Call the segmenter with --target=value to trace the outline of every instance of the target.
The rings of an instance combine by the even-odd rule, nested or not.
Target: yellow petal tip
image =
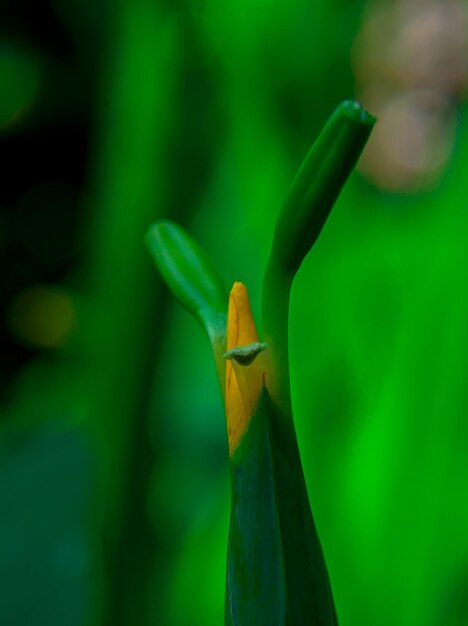
[[[247,428],[253,409],[253,405],[261,388],[262,375],[258,371],[258,366],[250,365],[246,367],[233,365],[231,361],[226,362],[226,407],[227,425],[230,455],[232,456]],[[227,333],[227,351],[232,350],[238,347],[258,342],[258,335],[251,309],[247,288],[242,282],[235,282],[231,290],[229,299]]]

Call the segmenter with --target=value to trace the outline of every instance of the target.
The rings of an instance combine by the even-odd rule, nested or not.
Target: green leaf
[[[335,626],[337,622],[325,563],[310,507],[295,434],[289,426],[291,419],[284,416],[264,388],[249,427],[231,461],[232,503],[229,535],[225,619],[226,626]]]
[[[149,227],[146,237],[147,246],[164,281],[180,303],[195,316],[207,333],[210,339],[223,395],[225,383],[224,379],[225,367],[223,356],[226,344],[226,334],[228,295],[223,283],[207,254],[188,234],[183,228],[168,220],[159,220]]]
[[[276,223],[272,247],[264,277],[262,299],[263,304],[262,311],[263,338],[269,345],[275,368],[271,389],[277,401],[286,408],[290,408],[290,395],[288,345],[289,300],[292,283],[297,272],[304,259],[316,241],[340,193],[352,171],[368,139],[376,120],[356,102],[347,100],[341,103],[330,118],[308,153],[293,182],[286,201]]]
[[[356,102],[347,100],[341,103],[330,118],[304,160],[292,184],[285,204],[276,224],[270,261],[292,275],[296,273],[305,257],[316,241],[336,200],[354,167],[368,139],[376,120]]]
[[[197,318],[210,337],[221,330],[225,331],[227,311],[228,294],[213,264],[203,249],[188,234],[183,228],[168,220],[161,220],[154,223],[147,232],[146,241],[160,274],[179,302]]]

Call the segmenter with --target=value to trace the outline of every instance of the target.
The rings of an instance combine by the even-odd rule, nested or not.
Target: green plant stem
[[[351,101],[345,101],[338,106],[307,155],[291,187],[288,197],[276,223],[272,247],[264,278],[262,298],[262,314],[263,340],[269,345],[272,364],[271,379],[269,387],[276,402],[289,414],[291,406],[288,349],[288,326],[290,293],[294,278],[302,262],[316,241],[327,219],[336,200],[353,169],[370,135],[375,119],[358,104]]]
[[[262,626],[336,626],[337,620],[324,557],[311,511],[295,433],[288,425],[289,421],[281,412],[264,388],[247,432],[231,460],[232,503],[228,546],[227,585],[225,615],[225,626],[242,626],[253,624]]]

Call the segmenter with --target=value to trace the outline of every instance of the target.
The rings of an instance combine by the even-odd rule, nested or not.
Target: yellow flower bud
[[[232,456],[247,428],[263,383],[263,359],[260,357],[255,359],[247,365],[243,365],[233,360],[226,360],[226,410],[229,451]],[[259,338],[252,313],[247,289],[243,283],[235,282],[230,293],[228,309],[227,336],[227,351],[258,342]]]

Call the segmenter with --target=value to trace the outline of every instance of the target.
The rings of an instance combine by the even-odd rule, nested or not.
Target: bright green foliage
[[[291,412],[288,363],[288,315],[291,284],[304,258],[318,237],[334,203],[368,138],[375,120],[359,104],[347,101],[339,106],[308,154],[293,184],[285,207],[279,217],[264,286],[263,315],[266,343],[257,342],[233,347],[223,357],[235,360],[233,375],[241,395],[249,392],[249,376],[255,390],[261,379],[263,384],[250,415],[236,394],[236,385],[229,385],[235,394],[225,393],[229,432],[231,426],[228,399],[232,400],[243,417],[240,444],[231,451],[231,515],[228,546],[225,626],[336,626],[337,619],[324,558],[311,511]],[[164,220],[153,225],[147,236],[147,242],[161,275],[178,300],[202,323],[211,339],[216,335],[218,348],[226,344],[226,296],[218,275],[204,252],[181,228]],[[267,350],[263,374],[252,364],[263,350]],[[242,309],[238,310],[235,305],[235,337],[242,327]],[[218,372],[223,389],[222,370],[217,359]],[[232,330],[228,319],[229,337]]]
[[[167,313],[172,295],[157,278],[142,240],[149,223],[164,215],[201,237],[226,284],[240,278],[249,286],[255,315],[260,312],[261,278],[281,200],[333,105],[351,92],[378,106],[383,118],[361,171],[347,183],[319,240],[296,276],[289,323],[289,353],[294,419],[313,512],[330,575],[340,626],[457,626],[468,624],[468,388],[466,384],[468,328],[467,231],[468,111],[462,73],[448,72],[462,87],[441,81],[437,59],[450,45],[454,71],[462,59],[455,51],[464,42],[457,36],[466,2],[437,3],[347,2],[191,2],[52,0],[21,11],[22,3],[2,2],[3,31],[0,59],[3,168],[0,225],[3,307],[37,284],[65,295],[73,310],[71,332],[55,348],[24,350],[4,325],[2,342],[1,555],[0,624],[20,626],[84,626],[83,612],[92,612],[93,626],[219,626],[223,622],[230,491],[221,409],[204,331],[181,309]],[[71,182],[75,190],[57,206],[51,189]],[[429,82],[422,95],[415,69],[422,57]],[[417,176],[427,166],[423,187],[405,191],[407,177]],[[445,26],[436,45],[428,22]],[[56,329],[61,318],[47,309],[47,322]],[[288,309],[286,276],[279,304]],[[33,324],[37,321],[32,307],[24,309]],[[271,346],[280,357],[279,335]]]

